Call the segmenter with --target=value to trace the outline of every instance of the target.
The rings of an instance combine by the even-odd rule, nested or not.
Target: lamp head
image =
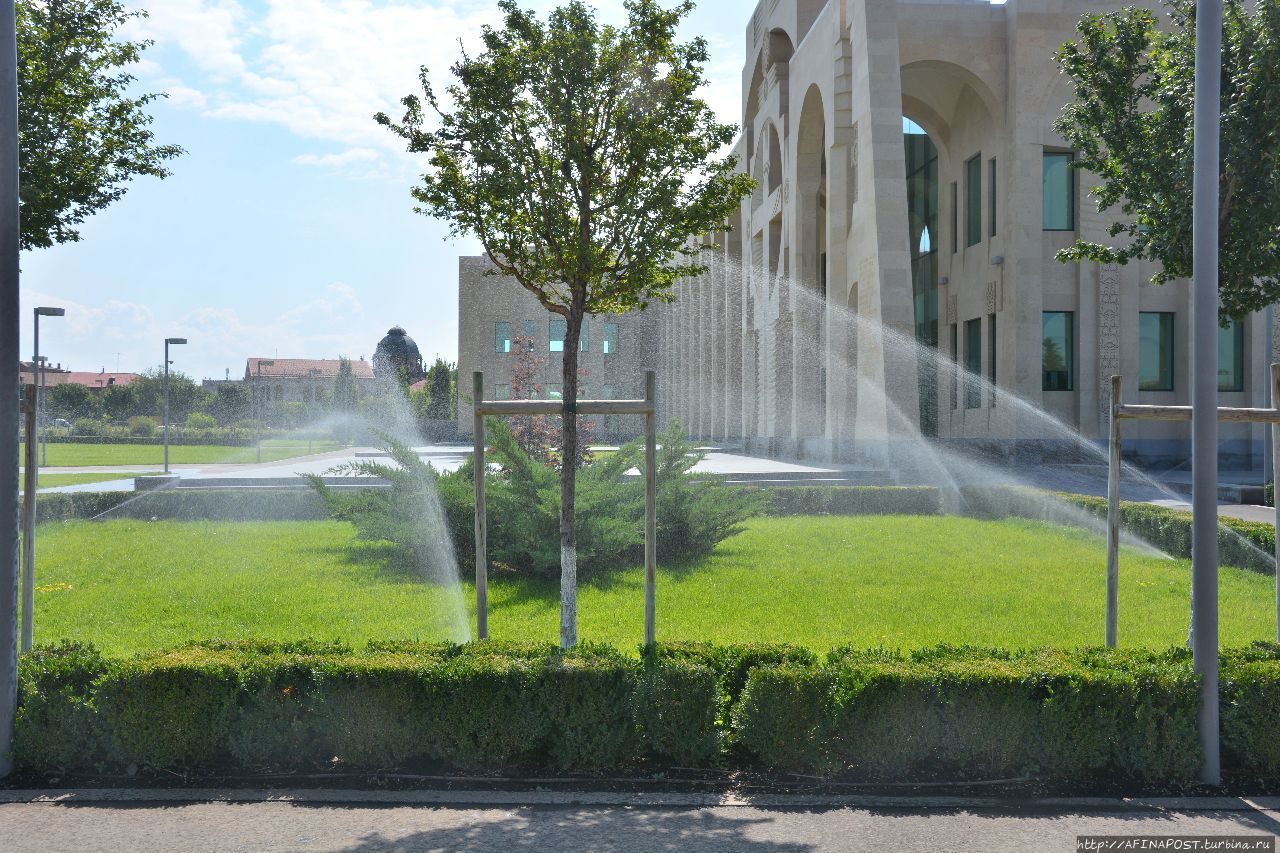
[[[167,338],[165,342],[171,345],[187,344],[187,338],[178,338]]]
[[[65,316],[65,309],[60,307],[44,307],[35,307],[35,314],[39,316]]]

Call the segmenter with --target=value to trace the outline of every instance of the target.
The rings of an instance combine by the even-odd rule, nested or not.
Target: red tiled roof
[[[413,383],[409,387],[410,392],[417,392],[425,389],[428,385],[428,379],[423,379]]]
[[[129,385],[140,376],[135,373],[110,373],[71,371],[60,371],[48,370],[44,377],[45,382],[44,387],[52,387],[69,384],[81,385],[92,389],[112,385],[124,387]],[[34,381],[31,370],[22,370],[20,374],[20,383],[29,384]]]
[[[316,379],[336,379],[341,361],[337,359],[248,358],[245,375],[246,380],[257,378],[259,375],[264,378],[289,378],[308,379],[312,376],[311,371],[316,371]],[[361,360],[350,360],[353,377],[357,379],[373,379],[372,369],[368,362]]]

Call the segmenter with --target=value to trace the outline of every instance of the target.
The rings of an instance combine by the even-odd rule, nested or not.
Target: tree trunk
[[[561,456],[561,502],[560,519],[561,541],[561,606],[560,639],[562,648],[569,648],[577,644],[577,569],[575,516],[577,444],[578,440],[576,406],[578,395],[578,360],[583,312],[581,307],[574,305],[567,320],[562,363],[562,399],[564,406],[560,452]]]

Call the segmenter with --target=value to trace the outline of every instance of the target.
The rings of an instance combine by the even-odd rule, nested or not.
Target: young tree
[[[1125,217],[1109,227],[1110,236],[1125,238],[1121,246],[1080,241],[1059,253],[1059,259],[1124,264],[1135,258],[1159,263],[1153,283],[1192,276],[1192,235],[1195,0],[1164,0],[1170,22],[1163,29],[1155,12],[1131,7],[1103,14],[1086,15],[1078,24],[1079,40],[1060,47],[1057,62],[1075,85],[1075,98],[1058,119],[1057,130],[1077,152],[1076,167],[1094,173],[1102,183],[1092,191],[1102,211],[1117,208]],[[1280,299],[1280,132],[1280,0],[1257,0],[1250,12],[1240,0],[1225,0],[1222,63],[1221,205],[1219,215],[1221,309],[1224,315],[1240,318]]]
[[[451,419],[455,413],[453,402],[454,386],[456,374],[456,365],[446,362],[438,357],[434,364],[428,369],[426,377],[429,396],[428,416],[430,419],[443,420]]]
[[[18,0],[16,7],[19,92],[21,247],[26,250],[79,239],[78,227],[85,218],[124,196],[127,182],[136,175],[169,176],[165,163],[184,152],[177,145],[155,145],[147,106],[162,95],[132,93],[135,77],[125,69],[139,62],[142,53],[151,43],[116,39],[116,32],[130,21],[147,15],[113,0]]]
[[[443,109],[423,68],[420,76],[424,96],[404,98],[405,115],[398,125],[382,113],[375,118],[405,140],[410,152],[429,154],[430,168],[413,192],[421,212],[447,220],[455,234],[477,237],[497,269],[534,294],[548,311],[564,318],[562,458],[577,458],[578,351],[583,316],[643,309],[653,300],[668,300],[675,279],[704,272],[693,237],[721,229],[753,185],[718,153],[734,139],[735,127],[719,123],[699,94],[708,53],[704,39],[678,44],[675,29],[695,4],[683,0],[667,11],[655,0],[624,0],[628,21],[622,27],[602,26],[582,0],[570,0],[542,21],[512,0],[500,0],[504,26],[483,29],[483,53],[463,56],[452,68],[457,81],[446,89],[453,105]],[[561,644],[576,644],[575,465],[561,467]],[[438,129],[429,129],[426,106],[438,116]]]
[[[99,416],[100,407],[99,400],[89,388],[78,384],[69,383],[56,386],[48,392],[48,408],[52,416],[73,420],[84,418],[95,418]]]

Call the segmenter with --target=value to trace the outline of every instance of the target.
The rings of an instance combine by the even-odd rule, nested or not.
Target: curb
[[[326,789],[92,788],[82,789],[0,791],[0,804],[76,805],[130,803],[208,803],[253,804],[257,803],[434,806],[597,806],[715,808],[789,808],[810,807],[891,810],[1104,811],[1143,812],[1280,811],[1280,797],[1161,797],[1145,798],[1093,797],[1023,799],[984,797],[832,795],[721,793],[647,793],[533,790],[521,791],[443,790],[385,791]]]

